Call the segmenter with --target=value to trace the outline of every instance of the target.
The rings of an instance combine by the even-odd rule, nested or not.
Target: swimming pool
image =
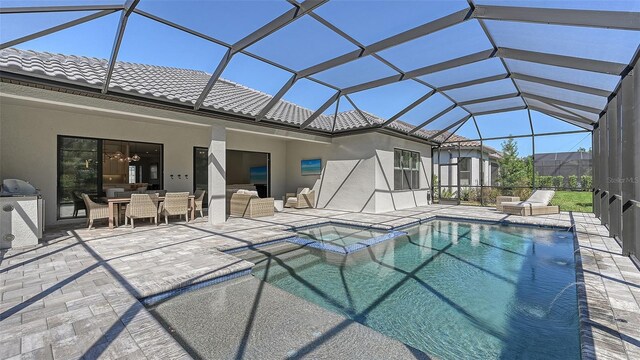
[[[572,233],[556,230],[447,221],[438,220],[407,229],[407,235],[369,247],[366,251],[330,259],[320,250],[305,248],[273,256],[277,258],[259,262],[252,272],[254,276],[317,305],[356,321],[428,354],[447,359],[502,358],[580,359],[579,327],[576,290],[573,285],[576,280],[573,237]]]

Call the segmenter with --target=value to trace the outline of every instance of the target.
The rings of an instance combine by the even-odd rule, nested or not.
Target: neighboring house
[[[272,96],[226,80],[218,80],[198,111],[194,111],[194,104],[211,75],[200,71],[117,62],[106,94],[101,92],[107,64],[107,60],[4,48],[0,53],[0,94],[2,101],[0,112],[0,179],[15,178],[27,180],[40,189],[45,200],[46,224],[52,224],[74,218],[79,193],[86,192],[100,198],[109,189],[123,187],[128,189],[146,186],[174,191],[194,191],[196,187],[208,189],[210,222],[225,221],[225,193],[237,165],[235,159],[250,157],[238,153],[265,155],[264,166],[244,165],[243,173],[261,177],[261,190],[278,200],[300,186],[316,189],[316,206],[320,208],[356,211],[381,212],[427,204],[431,178],[432,143],[426,140],[435,133],[420,130],[413,136],[406,135],[414,126],[398,121],[387,128],[379,127],[385,120],[368,113],[349,111],[331,115],[320,114],[305,130],[300,126],[315,112],[282,99],[262,117],[259,112],[271,101]],[[302,174],[301,160],[321,160],[321,174]],[[343,132],[358,129],[356,134]]]
[[[466,187],[493,186],[497,186],[499,167],[498,160],[500,157],[500,153],[492,147],[485,146],[481,146],[480,141],[471,141],[465,137],[453,134],[438,150],[434,149],[434,174],[437,175],[440,185],[452,192],[456,192],[458,185],[462,188]]]

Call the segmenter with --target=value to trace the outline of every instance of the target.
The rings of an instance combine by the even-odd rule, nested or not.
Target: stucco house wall
[[[164,145],[163,181],[165,189],[173,191],[193,191],[193,147],[208,147],[211,139],[211,124],[215,122],[226,127],[226,149],[264,152],[271,153],[271,195],[277,199],[301,186],[315,188],[317,195],[317,207],[352,211],[379,212],[412,207],[426,204],[431,175],[431,146],[421,143],[378,133],[369,133],[331,138],[216,120],[128,104],[123,104],[37,89],[11,86],[2,84],[3,101],[0,112],[0,178],[17,178],[29,181],[40,189],[46,202],[46,224],[57,224],[57,136],[62,135],[159,143]],[[420,176],[421,190],[394,191],[394,148],[420,152],[422,161]],[[323,174],[316,176],[301,176],[300,160],[320,158],[323,162]],[[180,178],[169,174],[189,175]]]
[[[431,149],[429,145],[419,143],[377,133],[368,133],[334,138],[331,145],[302,143],[297,141],[289,141],[287,147],[287,191],[295,191],[297,187],[311,187],[315,189],[317,198],[316,207],[321,208],[370,212],[381,212],[418,206],[426,205],[431,175]],[[420,184],[421,190],[410,190],[398,191],[394,190],[394,148],[416,151],[421,154]],[[301,176],[301,160],[322,158],[323,175],[312,176]]]

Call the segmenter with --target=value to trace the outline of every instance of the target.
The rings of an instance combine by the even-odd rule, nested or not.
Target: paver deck
[[[615,240],[607,236],[608,231],[593,214],[567,213],[535,217],[508,216],[487,208],[431,205],[423,207],[378,214],[370,214],[318,209],[287,210],[272,217],[255,219],[230,219],[227,223],[214,226],[199,218],[195,222],[164,225],[141,224],[135,229],[121,227],[112,231],[104,227],[90,230],[70,226],[48,230],[43,243],[36,247],[5,251],[0,258],[0,359],[15,358],[52,358],[56,359],[87,358],[189,358],[188,354],[139,302],[140,298],[250,268],[253,264],[222,252],[290,237],[286,230],[291,227],[331,221],[393,228],[438,215],[443,215],[470,219],[502,220],[520,223],[569,227],[575,224],[579,249],[577,253],[582,269],[579,273],[580,312],[582,319],[583,358],[640,358],[640,273],[630,259],[621,255],[621,249]]]

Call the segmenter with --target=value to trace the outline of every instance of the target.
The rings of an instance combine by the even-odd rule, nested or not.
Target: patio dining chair
[[[128,223],[128,219],[131,219],[132,228],[135,228],[134,219],[149,218],[154,220],[157,226],[158,222],[158,209],[152,198],[149,194],[132,194],[130,203],[126,206],[125,215],[125,225],[129,224]]]
[[[201,217],[204,217],[203,212],[203,204],[205,192],[205,190],[196,190],[194,194],[195,206],[195,211],[199,211]]]
[[[92,229],[94,220],[101,219],[109,219],[109,214],[108,205],[104,204],[99,204],[92,201],[88,195],[82,192],[81,196],[84,201],[87,213],[87,220],[88,230]],[[116,217],[116,227],[118,220]]]
[[[73,212],[73,217],[77,217],[80,210],[85,210],[85,214],[87,211],[86,205],[83,198],[82,197],[82,193],[79,191],[73,191],[72,193],[73,207],[74,207]]]
[[[167,192],[164,198],[164,202],[160,206],[159,214],[164,216],[165,220],[165,224],[168,224],[168,216],[185,216],[185,221],[188,221],[189,205],[189,192],[179,192],[173,193]]]

